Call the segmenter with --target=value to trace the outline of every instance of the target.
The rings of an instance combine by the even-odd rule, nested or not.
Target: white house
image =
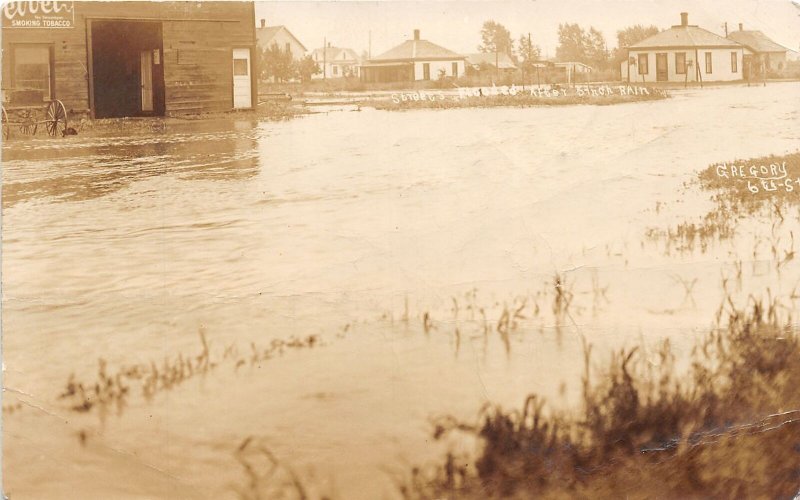
[[[359,67],[360,61],[358,56],[352,49],[346,48],[332,47],[329,43],[327,47],[315,49],[311,54],[312,58],[319,65],[321,72],[312,76],[312,79],[337,78],[352,76],[359,76]]]
[[[265,50],[271,47],[277,47],[292,54],[292,59],[296,61],[302,59],[305,55],[307,51],[306,47],[283,25],[275,26],[266,26],[266,19],[260,19],[260,26],[256,31],[257,42],[259,47]]]
[[[688,25],[688,14],[684,12],[681,16],[681,23],[628,47],[628,59],[621,64],[622,79],[632,82],[714,82],[743,80],[743,59],[747,49],[736,41],[722,37],[695,25]]]
[[[429,41],[420,39],[420,30],[414,30],[414,37],[382,54],[370,60],[361,66],[361,80],[367,82],[387,82],[435,80],[442,76],[455,78],[463,75],[465,70],[465,57]]]

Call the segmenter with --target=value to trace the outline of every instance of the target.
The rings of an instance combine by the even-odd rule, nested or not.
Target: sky
[[[800,0],[502,0],[441,1],[435,0],[412,2],[393,0],[365,1],[331,0],[322,2],[292,1],[255,2],[256,20],[266,19],[267,25],[284,25],[310,50],[323,46],[325,38],[334,46],[353,48],[358,54],[370,48],[373,57],[411,38],[414,29],[420,29],[422,38],[460,53],[477,52],[482,22],[492,19],[507,27],[516,41],[520,35],[530,33],[533,42],[541,47],[543,56],[555,57],[558,23],[577,23],[586,28],[593,26],[603,31],[609,49],[615,47],[617,30],[634,24],[655,25],[662,29],[680,23],[680,11],[689,12],[689,22],[724,36],[724,22],[732,32],[743,22],[745,30],[761,30],[778,43],[795,50],[800,49]]]

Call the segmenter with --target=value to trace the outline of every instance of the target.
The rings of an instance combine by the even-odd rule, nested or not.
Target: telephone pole
[[[323,48],[323,80],[326,81],[326,71],[327,45],[327,39],[328,38],[324,37]]]

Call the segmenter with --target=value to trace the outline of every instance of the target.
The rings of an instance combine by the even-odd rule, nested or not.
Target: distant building
[[[789,49],[778,44],[769,38],[760,31],[743,30],[743,24],[739,22],[739,31],[735,31],[729,34],[728,38],[735,41],[747,48],[745,55],[745,66],[749,66],[751,62],[761,65],[769,72],[779,72],[784,70],[787,62],[787,53]]]
[[[306,48],[284,25],[272,26],[266,26],[266,19],[260,19],[260,26],[256,31],[258,46],[263,50],[273,47],[277,47],[282,50],[291,52],[293,60],[297,61],[303,58],[307,52]]]
[[[786,53],[786,59],[788,63],[796,62],[800,61],[800,52],[793,50],[789,49]]]
[[[360,60],[356,52],[348,48],[331,47],[329,43],[328,47],[315,49],[311,54],[312,59],[317,62],[320,68],[320,73],[313,75],[311,79],[336,78],[355,76],[359,76],[359,70]]]
[[[466,63],[475,69],[480,69],[481,66],[489,66],[493,68],[497,65],[499,70],[503,72],[511,72],[516,71],[517,67],[514,62],[508,54],[504,52],[495,54],[496,53],[480,53],[468,54],[466,57]]]
[[[743,59],[747,49],[736,41],[722,37],[700,27],[688,24],[688,14],[684,12],[681,16],[681,23],[637,43],[628,48],[628,56],[621,66],[622,79],[634,82],[696,82],[733,81],[743,79]]]
[[[409,40],[370,60],[361,66],[361,80],[368,83],[383,82],[420,81],[437,79],[442,75],[455,78],[463,75],[465,70],[465,57],[429,41],[420,39],[420,30],[414,30],[413,40]]]

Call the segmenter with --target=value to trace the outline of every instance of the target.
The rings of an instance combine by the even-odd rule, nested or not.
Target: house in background
[[[335,78],[339,78],[353,76],[359,76],[359,70],[360,60],[356,52],[348,48],[332,47],[329,42],[327,47],[315,49],[311,54],[312,59],[319,65],[321,72],[314,75],[312,75],[312,79]]]
[[[500,53],[480,53],[468,54],[466,57],[466,63],[473,69],[478,70],[482,67],[490,67],[494,69],[496,65],[501,72],[513,72],[517,70],[517,67],[514,62],[508,54],[504,52]]]
[[[631,82],[710,82],[743,80],[743,60],[746,50],[744,46],[734,40],[722,37],[700,27],[688,24],[688,14],[684,12],[681,16],[681,23],[637,43],[628,48],[628,56],[621,66],[622,79]]]
[[[749,68],[751,64],[757,64],[759,68],[764,68],[767,72],[778,73],[785,69],[787,61],[787,53],[789,49],[778,44],[769,38],[760,31],[754,30],[743,31],[743,24],[739,22],[739,30],[729,33],[728,38],[735,41],[747,48],[745,55],[745,66]],[[758,69],[753,66],[753,70]]]
[[[455,78],[463,75],[465,70],[465,57],[429,41],[420,39],[420,30],[414,30],[413,38],[370,60],[361,66],[361,81],[371,83],[381,82],[420,81],[437,79],[442,75]]]
[[[282,50],[291,52],[293,60],[297,61],[303,58],[307,51],[306,47],[283,25],[275,26],[266,26],[266,19],[260,19],[260,26],[256,30],[257,43],[260,49],[265,50],[271,47],[278,47]]]

